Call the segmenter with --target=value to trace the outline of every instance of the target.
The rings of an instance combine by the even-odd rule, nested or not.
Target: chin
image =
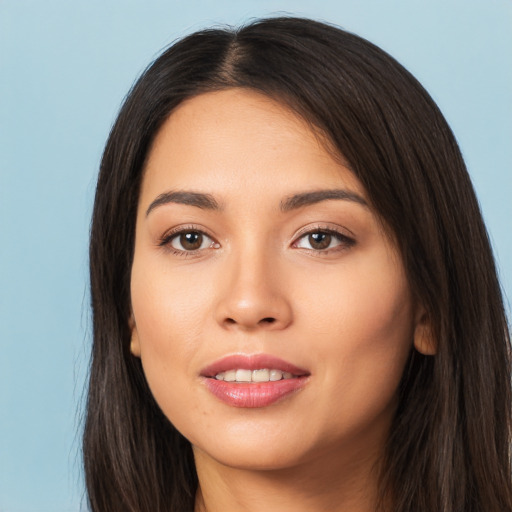
[[[283,470],[299,465],[305,457],[301,449],[295,449],[289,446],[277,446],[273,443],[250,443],[242,441],[239,443],[235,442],[231,443],[227,446],[219,444],[214,447],[200,448],[193,444],[194,457],[199,457],[212,459],[218,463],[228,467],[244,470],[262,471]]]

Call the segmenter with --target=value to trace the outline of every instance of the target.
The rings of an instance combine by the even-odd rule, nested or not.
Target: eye
[[[301,235],[293,245],[294,247],[317,252],[328,252],[333,249],[340,250],[351,247],[355,244],[355,240],[333,229],[317,228],[317,229],[309,231]]]
[[[200,230],[187,228],[178,230],[164,236],[159,245],[167,247],[177,254],[192,253],[205,249],[212,248],[217,248],[218,244],[210,237]]]

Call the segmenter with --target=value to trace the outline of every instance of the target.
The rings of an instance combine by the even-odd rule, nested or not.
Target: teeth
[[[238,369],[236,371],[236,376],[235,380],[238,382],[251,382],[252,373],[250,370]]]
[[[229,370],[224,373],[224,380],[227,381],[232,382],[236,380],[236,370]]]
[[[272,382],[284,379],[289,379],[294,378],[293,373],[285,372],[275,369],[258,369],[253,371],[245,369],[233,369],[217,374],[214,379],[223,380],[227,382]]]
[[[252,382],[268,382],[270,378],[270,370],[266,369],[263,369],[259,370],[254,370],[252,373]]]
[[[283,372],[278,370],[273,370],[270,370],[269,380],[272,381],[277,381],[282,379],[283,377]]]

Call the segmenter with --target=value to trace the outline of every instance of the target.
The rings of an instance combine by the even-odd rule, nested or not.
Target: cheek
[[[346,271],[323,276],[315,282],[314,295],[310,295],[307,308],[303,308],[299,317],[310,319],[308,323],[303,325],[302,330],[309,333],[309,339],[315,340],[314,347],[318,357],[319,374],[322,381],[322,388],[333,391],[319,398],[325,402],[320,409],[336,416],[349,428],[364,424],[372,424],[377,417],[394,409],[396,392],[406,361],[412,347],[414,324],[412,303],[408,286],[400,266],[394,264],[387,258],[381,258],[374,261],[361,261],[361,265],[353,265]],[[298,303],[304,303],[305,291],[297,299]]]
[[[193,413],[194,406],[187,397],[188,388],[192,379],[196,379],[194,358],[200,348],[202,327],[209,303],[208,289],[198,288],[194,282],[187,279],[186,272],[171,274],[153,261],[149,263],[137,258],[132,266],[131,289],[132,306],[140,348],[142,366],[149,386],[156,401],[166,416],[179,423],[185,410],[188,416]]]
[[[131,286],[132,307],[138,331],[143,357],[145,352],[157,356],[164,356],[172,361],[185,361],[192,356],[200,341],[200,335],[203,323],[208,313],[211,300],[208,280],[203,280],[204,286],[198,286],[197,277],[187,275],[187,271],[171,273],[160,265],[139,263],[135,261],[132,269]]]
[[[397,342],[405,336],[412,335],[413,314],[410,294],[406,280],[399,268],[387,265],[383,268],[361,262],[361,265],[354,265],[341,271],[337,270],[315,277],[314,286],[307,284],[294,293],[298,319],[304,319],[321,334],[334,335],[344,344],[357,346],[380,341],[377,345],[382,345],[386,340]]]

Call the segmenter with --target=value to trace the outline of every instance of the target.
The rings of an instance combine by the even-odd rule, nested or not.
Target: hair
[[[134,249],[136,213],[145,161],[156,133],[178,104],[199,94],[231,88],[248,88],[281,102],[324,133],[337,153],[343,155],[364,187],[373,208],[393,238],[400,253],[411,290],[425,308],[437,347],[436,356],[424,356],[412,348],[399,388],[399,403],[390,432],[380,481],[382,502],[391,499],[393,512],[500,512],[512,510],[512,494],[510,453],[511,409],[509,331],[492,252],[478,203],[455,138],[435,103],[415,78],[390,56],[364,39],[333,26],[308,19],[283,17],[258,20],[238,29],[208,29],[191,34],[171,46],[147,68],[128,94],[112,129],[102,158],[95,199],[90,242],[90,272],[93,320],[93,342],[83,447],[84,465],[89,504],[93,512],[192,512],[198,483],[190,444],[160,411],[148,387],[139,359],[130,354],[130,275]]]

